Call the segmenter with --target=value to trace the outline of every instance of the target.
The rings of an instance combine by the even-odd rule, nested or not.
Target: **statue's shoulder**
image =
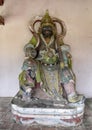
[[[37,46],[37,41],[35,37],[33,36],[29,42],[24,46],[24,51],[28,48],[35,48],[36,44]]]
[[[66,44],[64,44],[62,45],[61,46],[62,51],[66,51],[70,52],[70,48],[71,50],[70,45]]]

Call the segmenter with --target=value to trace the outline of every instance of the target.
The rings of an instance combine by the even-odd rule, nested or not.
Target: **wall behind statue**
[[[17,92],[19,89],[18,76],[21,71],[21,68],[24,58],[23,46],[29,41],[32,35],[31,34],[28,28],[29,22],[33,16],[41,14],[44,14],[46,9],[49,9],[51,16],[55,16],[65,21],[65,23],[67,27],[67,34],[64,40],[64,42],[70,45],[71,47],[71,51],[73,62],[73,69],[76,75],[76,88],[78,92],[83,94],[87,97],[92,97],[92,0],[39,0],[6,0],[4,4],[4,6],[0,7],[0,13],[1,15],[2,13],[5,18],[5,26],[0,25],[0,96],[14,96]]]

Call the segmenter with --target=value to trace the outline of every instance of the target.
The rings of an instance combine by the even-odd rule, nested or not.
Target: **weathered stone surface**
[[[12,130],[26,130],[27,128],[27,126],[25,126],[18,124],[14,123],[11,129]]]
[[[85,112],[85,116],[92,116],[92,110],[89,109],[89,107],[86,107]]]
[[[13,124],[7,121],[0,121],[0,130],[11,129],[12,125]]]
[[[32,127],[27,128],[27,130],[42,130],[41,127],[35,127],[37,128],[30,126]]]
[[[43,125],[42,130],[57,130],[57,128],[55,127],[48,127],[44,126]]]
[[[38,123],[39,124],[48,126],[57,126],[55,125],[62,126],[67,126],[65,127],[72,126],[77,126],[82,123],[84,114],[83,115],[85,106],[83,102],[73,104],[69,103],[70,104],[64,105],[62,107],[62,103],[59,101],[55,101],[44,99],[40,99],[34,98],[29,102],[24,101],[18,98],[18,93],[13,99],[11,103],[11,106],[12,112],[14,116],[14,120],[22,124],[27,124],[31,125],[34,121]]]
[[[92,110],[92,98],[87,98],[89,99],[86,99],[85,103],[87,107],[91,110]]]

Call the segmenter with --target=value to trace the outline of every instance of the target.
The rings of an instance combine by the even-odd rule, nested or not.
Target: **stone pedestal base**
[[[26,124],[30,125],[35,122],[42,125],[58,126],[60,126],[58,125],[67,127],[70,126],[76,126],[80,125],[83,121],[84,107],[85,106],[84,103],[79,103],[63,105],[59,103],[61,102],[56,102],[48,100],[37,99],[33,99],[29,102],[22,101],[21,99],[18,99],[18,97],[15,97],[12,101],[11,107],[13,115],[15,121],[19,123]]]

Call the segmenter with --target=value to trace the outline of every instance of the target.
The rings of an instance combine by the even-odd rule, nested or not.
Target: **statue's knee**
[[[22,70],[30,70],[28,69],[32,70],[36,70],[37,66],[37,64],[35,60],[28,58],[30,59],[26,59],[23,63]]]

